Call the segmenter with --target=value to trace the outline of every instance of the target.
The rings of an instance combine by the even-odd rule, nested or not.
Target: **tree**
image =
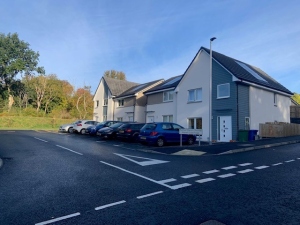
[[[37,67],[38,64],[39,54],[38,52],[35,52],[29,48],[29,44],[19,39],[18,34],[16,33],[7,35],[0,33],[0,80],[4,88],[4,90],[8,90],[8,95],[10,100],[9,109],[12,105],[11,101],[13,96],[12,97],[11,87],[14,82],[16,82],[16,76],[19,74],[31,74],[34,72],[36,72],[44,74],[44,70],[43,67]]]
[[[104,72],[104,76],[116,79],[122,80],[126,80],[126,76],[124,72],[120,71],[110,70],[110,71],[108,70]]]
[[[93,97],[91,93],[90,92],[90,86],[85,86],[82,88],[78,88],[75,93],[73,97],[74,105],[76,109],[75,113],[73,110],[73,112],[75,117],[82,119],[85,119],[89,117],[92,117],[93,109]]]
[[[294,96],[293,94],[292,99],[298,103],[299,105],[300,103],[300,94],[294,93]]]

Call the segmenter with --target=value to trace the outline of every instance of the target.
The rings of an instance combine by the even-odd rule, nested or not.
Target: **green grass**
[[[0,117],[0,129],[3,130],[9,130],[13,129],[24,130],[58,130],[60,125],[65,124],[67,124],[75,121],[77,119],[59,119],[55,118],[39,117],[34,117],[14,116],[2,116],[4,117]]]

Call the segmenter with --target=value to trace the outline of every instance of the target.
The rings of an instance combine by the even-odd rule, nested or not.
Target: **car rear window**
[[[155,124],[146,124],[141,128],[144,130],[154,130],[155,129],[157,125]]]

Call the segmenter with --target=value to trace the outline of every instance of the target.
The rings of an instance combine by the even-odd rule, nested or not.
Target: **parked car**
[[[76,133],[84,134],[86,133],[86,129],[90,126],[98,124],[98,122],[97,121],[89,120],[82,120],[80,123],[76,123],[74,127],[73,126],[73,131]]]
[[[120,121],[104,121],[102,122],[101,122],[96,125],[90,126],[86,129],[86,133],[87,133],[91,135],[96,135],[98,130],[104,127],[108,127]]]
[[[124,140],[138,141],[139,137],[140,129],[146,124],[144,123],[126,123],[119,127],[117,134],[117,139]]]
[[[147,123],[141,128],[139,137],[139,141],[143,144],[155,144],[160,147],[164,146],[167,143],[178,143],[180,142],[180,138],[179,129],[183,129],[183,127],[175,123],[165,122],[157,122],[153,123]],[[182,137],[182,142],[192,145],[195,141],[196,137],[195,135],[189,135],[183,134]]]
[[[116,134],[117,134],[119,128],[124,124],[129,123],[127,122],[119,122],[114,124],[109,127],[105,127],[98,130],[97,135],[103,138],[114,139],[116,138]]]
[[[80,120],[76,120],[78,121],[74,121],[73,123],[68,124],[64,124],[59,127],[59,132],[65,132],[72,133],[73,131],[73,127],[74,127],[76,123],[80,123],[82,121]]]

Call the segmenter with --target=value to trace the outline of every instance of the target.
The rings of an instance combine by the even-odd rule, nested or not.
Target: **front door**
[[[218,121],[219,123],[219,141],[222,142],[230,142],[228,141],[232,140],[232,121],[231,116],[220,116]]]

